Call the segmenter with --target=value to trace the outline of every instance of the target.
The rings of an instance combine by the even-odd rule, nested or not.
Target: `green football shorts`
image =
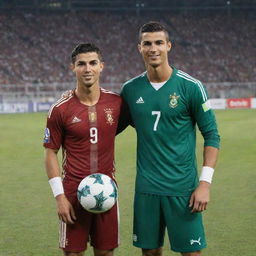
[[[191,209],[189,207],[189,201],[190,197],[182,197],[162,196],[151,194],[135,193],[134,210],[133,244],[134,246],[145,249],[155,249],[163,246],[165,230],[167,228],[171,249],[176,252],[192,252],[200,250],[206,247],[206,243],[201,213],[190,213]]]

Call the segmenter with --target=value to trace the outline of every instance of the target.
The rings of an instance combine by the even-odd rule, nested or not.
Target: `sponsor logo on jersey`
[[[105,109],[104,108],[105,115],[106,113],[106,118],[107,122],[109,125],[113,125],[115,122],[114,123],[113,113],[113,109],[109,108]]]
[[[190,241],[190,245],[192,245],[196,243],[200,245],[201,245],[201,241],[200,243],[201,237],[199,237],[198,240],[191,239]]]
[[[207,100],[207,101],[202,104],[202,105],[204,112],[206,112],[211,109],[211,105],[209,100]]]
[[[96,122],[97,118],[97,113],[95,112],[91,112],[87,113],[89,114],[89,120],[91,123]]]
[[[82,120],[75,116],[72,121],[71,123],[77,123],[82,121]]]
[[[144,102],[143,98],[141,97],[137,99],[136,104],[143,104]]]
[[[180,97],[181,96],[177,96],[175,92],[174,94],[169,96],[170,97],[170,101],[169,106],[172,108],[174,108],[178,106],[178,100]]]
[[[138,241],[138,239],[136,234],[133,234],[133,241],[136,242]]]
[[[44,143],[49,143],[50,141],[50,132],[49,128],[46,128],[45,130],[44,139]]]

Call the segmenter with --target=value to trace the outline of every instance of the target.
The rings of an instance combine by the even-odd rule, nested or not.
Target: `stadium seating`
[[[255,34],[256,20],[248,15],[238,12],[230,14],[223,12],[206,14],[195,12],[187,14],[169,13],[165,12],[157,15],[153,13],[147,13],[143,15],[139,15],[134,12],[127,13],[113,12],[100,12],[80,11],[82,12],[48,13],[34,13],[30,12],[22,13],[0,13],[0,84],[13,84],[22,86],[27,83],[37,84],[42,83],[50,85],[54,82],[63,83],[75,81],[73,75],[69,68],[70,54],[75,45],[81,42],[93,42],[102,48],[105,66],[101,83],[122,83],[128,79],[139,74],[144,71],[144,66],[137,49],[137,35],[139,26],[150,20],[158,20],[165,23],[170,32],[173,49],[170,55],[170,63],[204,82],[250,82],[255,80],[256,67],[255,63],[256,49],[254,44]]]

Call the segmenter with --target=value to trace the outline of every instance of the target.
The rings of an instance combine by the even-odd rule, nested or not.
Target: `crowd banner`
[[[0,103],[0,114],[3,113],[16,113],[37,112],[48,112],[53,103],[54,102],[35,102],[31,101],[26,103],[22,102],[8,103]],[[215,99],[210,99],[210,104],[212,109],[220,110],[223,109],[246,109],[251,108],[256,109],[256,98],[233,98],[229,99],[219,98],[213,98]]]
[[[24,113],[29,112],[29,104],[27,103],[3,103],[1,104],[0,105],[0,113]]]
[[[251,98],[251,108],[254,108],[255,110],[256,106],[256,98]]]
[[[251,98],[230,98],[232,99],[227,99],[227,108],[251,108]]]
[[[36,112],[47,112],[50,108],[53,103],[48,103],[50,102],[44,103],[39,103],[41,102],[37,103],[36,110]]]
[[[225,109],[226,107],[226,99],[222,98],[217,98],[213,99],[210,99],[211,107],[213,109]]]

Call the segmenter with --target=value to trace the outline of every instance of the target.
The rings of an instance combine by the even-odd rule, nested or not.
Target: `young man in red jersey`
[[[116,94],[101,88],[99,84],[99,78],[104,66],[99,48],[92,44],[80,44],[72,51],[72,69],[76,76],[77,83],[74,90],[67,93],[54,104],[49,111],[45,133],[44,143],[45,151],[45,164],[46,170],[53,193],[56,199],[58,215],[60,219],[60,248],[62,248],[65,256],[83,256],[89,240],[93,247],[95,256],[113,256],[113,250],[119,245],[118,209],[117,204],[110,210],[101,214],[93,214],[85,211],[79,203],[77,197],[77,188],[81,180],[85,177],[93,173],[98,172],[103,173],[113,178],[115,170],[114,163],[114,141],[120,112],[121,100],[120,96]],[[61,146],[63,154],[62,172],[59,166],[57,154]]]

